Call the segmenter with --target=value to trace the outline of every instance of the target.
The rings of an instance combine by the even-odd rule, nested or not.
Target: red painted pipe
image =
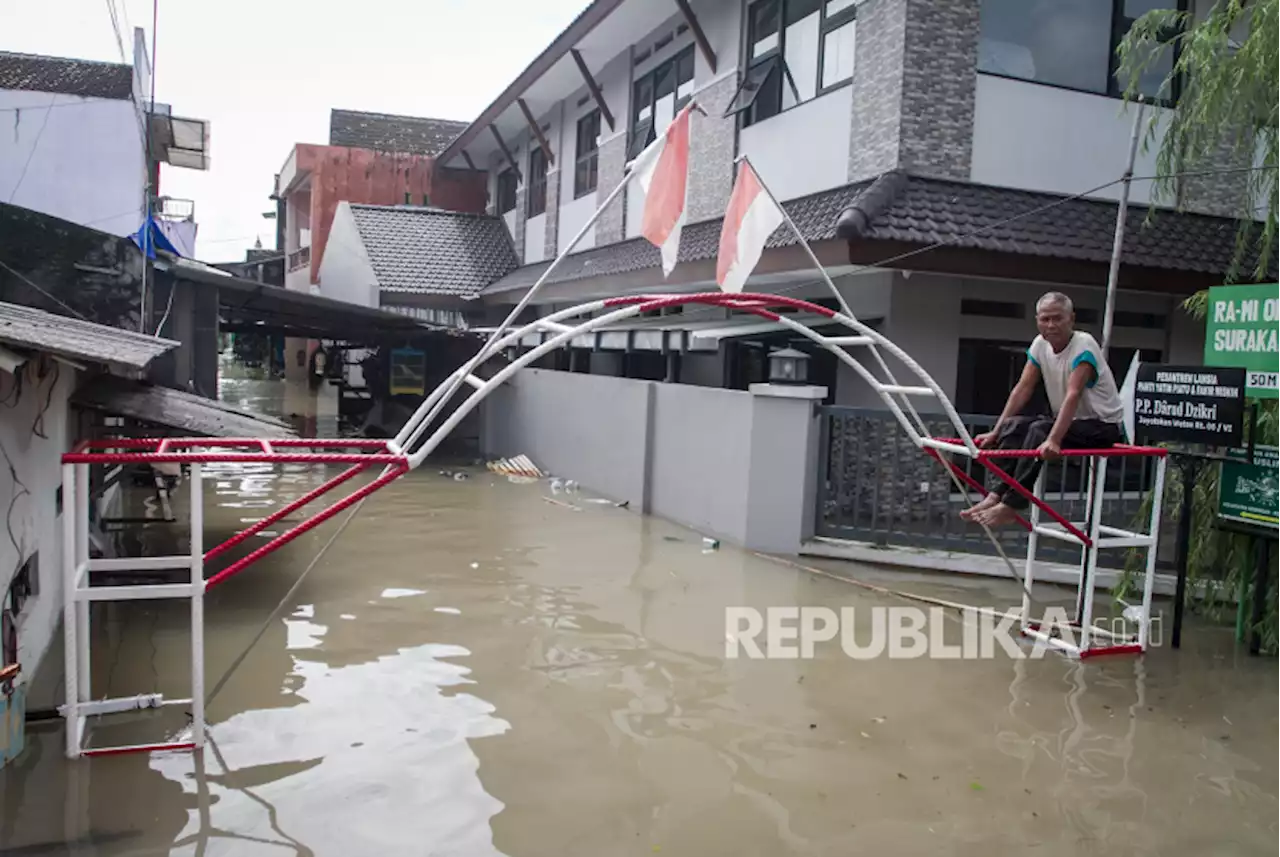
[[[206,589],[214,587],[270,553],[324,522],[339,512],[397,478],[409,469],[403,458],[399,458],[396,468],[358,489],[351,494],[259,548],[209,578],[206,584]]]
[[[349,480],[366,469],[368,465],[355,465],[263,519],[212,548],[203,555],[206,563],[316,499],[333,488]]]
[[[988,492],[986,487],[952,462],[942,459],[938,451],[927,447],[925,451],[941,463],[948,467],[963,481],[970,487],[980,492],[981,496],[985,497]],[[1015,512],[1016,519],[1022,527],[1030,531],[1032,527],[1029,521]]]
[[[978,457],[978,461],[1004,481],[1011,489],[1034,504],[1058,523],[1062,524],[1066,530],[1079,538],[1086,547],[1091,546],[1092,542],[1090,538],[1059,513],[1042,500],[1036,497],[1008,473],[988,459]]]

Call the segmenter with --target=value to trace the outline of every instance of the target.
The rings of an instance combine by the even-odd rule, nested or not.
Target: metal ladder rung
[[[878,391],[886,393],[895,393],[904,395],[925,396],[933,396],[937,394],[929,387],[922,387],[891,384],[877,384]]]

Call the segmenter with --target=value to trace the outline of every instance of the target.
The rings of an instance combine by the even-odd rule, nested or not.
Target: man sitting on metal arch
[[[974,438],[980,448],[1037,450],[1037,457],[1019,458],[1012,476],[1031,493],[1044,460],[1057,461],[1063,449],[1093,449],[1109,447],[1123,440],[1123,406],[1113,374],[1105,362],[1101,347],[1090,334],[1074,329],[1075,316],[1072,300],[1060,292],[1047,292],[1036,303],[1036,321],[1039,334],[1028,349],[1028,360],[993,430]],[[960,517],[990,526],[1012,523],[1030,501],[998,478],[999,483],[979,503],[961,512]],[[1042,378],[1054,416],[1020,416]]]

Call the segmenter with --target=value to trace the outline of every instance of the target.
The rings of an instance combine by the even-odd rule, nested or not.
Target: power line
[[[87,317],[52,294],[0,259],[0,267],[2,267],[34,289],[55,302],[82,320],[89,321]]]
[[[7,202],[12,204],[15,197],[24,180],[30,165],[33,159],[48,121],[51,107],[57,98],[56,94],[45,111],[43,120],[36,134],[26,160],[17,181],[9,195]]]

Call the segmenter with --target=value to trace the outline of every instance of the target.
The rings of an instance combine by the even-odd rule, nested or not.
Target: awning
[[[141,333],[54,314],[22,305],[0,302],[0,343],[9,346],[43,352],[75,360],[142,370],[154,359],[180,344],[171,340],[158,338]]]
[[[246,332],[255,331],[318,339],[331,339],[372,345],[389,338],[400,339],[434,335],[461,335],[460,331],[426,323],[405,315],[237,277],[210,266],[184,259],[156,263],[174,277],[217,287],[222,321],[220,329],[226,332]]]
[[[296,436],[295,432],[282,421],[241,411],[221,402],[178,390],[117,377],[98,377],[76,391],[70,400],[73,405],[113,416],[126,417],[167,429],[179,435],[191,437],[281,438]]]

